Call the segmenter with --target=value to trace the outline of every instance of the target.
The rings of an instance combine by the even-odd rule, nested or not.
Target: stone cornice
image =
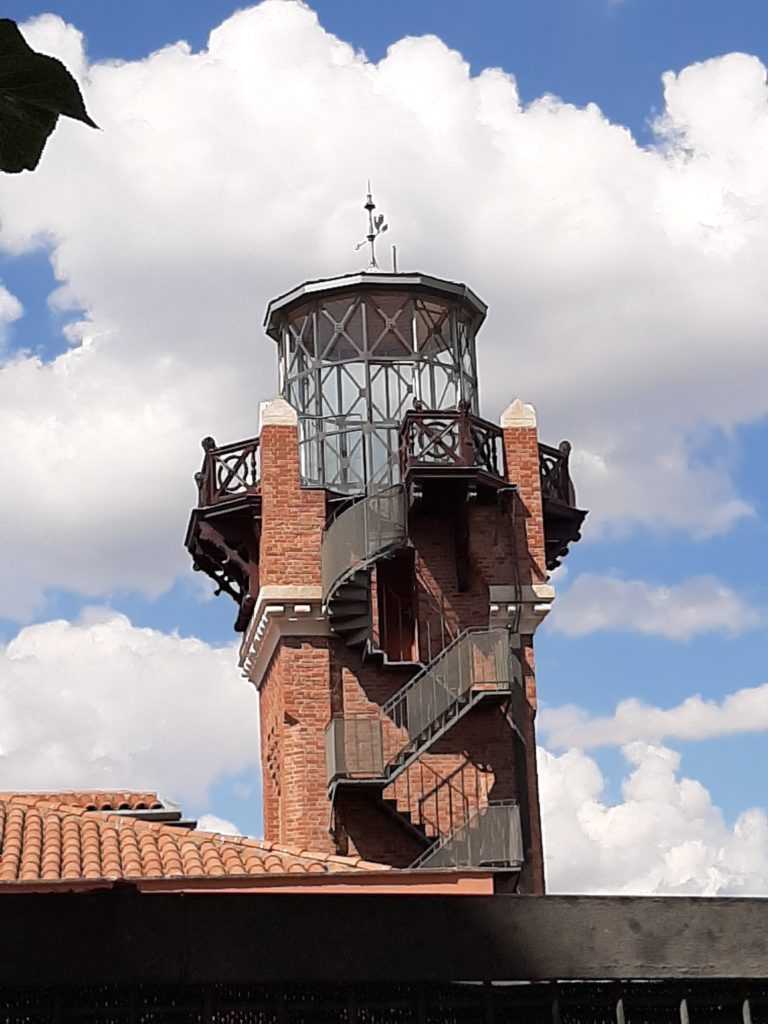
[[[282,636],[326,636],[329,632],[327,619],[322,606],[321,586],[283,585],[267,585],[260,589],[251,619],[241,644],[239,664],[245,676],[259,689],[278,643]]]

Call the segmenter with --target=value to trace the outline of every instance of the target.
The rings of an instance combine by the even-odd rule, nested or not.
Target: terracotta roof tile
[[[154,821],[140,821],[108,811],[164,806],[155,793],[81,791],[53,793],[0,793],[0,884],[41,881],[72,882],[87,879],[166,879],[237,878],[284,874],[307,874],[390,870],[385,865],[367,863],[359,858],[335,856],[296,848],[284,847],[254,839],[199,832]]]
[[[68,791],[37,793],[30,792],[26,793],[8,792],[0,791],[0,801],[11,801],[17,804],[27,804],[35,807],[49,805],[64,805],[74,810],[91,811],[160,809],[164,807],[164,803],[156,792],[114,791]]]

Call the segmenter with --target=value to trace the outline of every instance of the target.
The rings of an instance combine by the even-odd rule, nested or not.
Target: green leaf
[[[60,114],[80,121],[94,128],[98,127],[88,116],[78,84],[61,62],[55,58],[36,52],[27,44],[17,26],[11,19],[0,19],[0,170],[15,173],[24,170],[33,170],[38,164],[46,142],[56,125]]]

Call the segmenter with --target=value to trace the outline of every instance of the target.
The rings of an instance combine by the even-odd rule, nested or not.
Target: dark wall
[[[115,983],[137,984],[239,982],[490,981],[569,979],[768,978],[768,901],[757,899],[548,897],[505,896],[481,897],[212,894],[144,894],[128,891],[103,891],[94,893],[3,895],[0,899],[0,985]]]

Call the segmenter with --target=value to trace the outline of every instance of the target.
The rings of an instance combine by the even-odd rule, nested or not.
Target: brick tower
[[[495,424],[479,417],[475,340],[487,308],[468,287],[418,273],[382,273],[373,270],[304,284],[270,303],[265,326],[278,351],[281,396],[262,405],[258,438],[221,447],[206,437],[198,506],[192,513],[186,541],[194,563],[237,601],[242,668],[259,692],[265,838],[280,844],[351,854],[400,867],[496,869],[499,889],[544,892],[534,731],[536,699],[532,637],[555,595],[546,577],[578,535],[585,513],[576,509],[565,442],[556,449],[539,444],[534,409],[517,399]]]

